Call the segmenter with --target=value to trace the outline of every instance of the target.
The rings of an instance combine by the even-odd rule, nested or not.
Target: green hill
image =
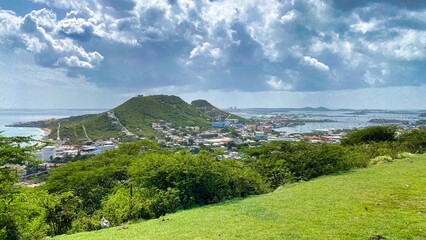
[[[280,188],[271,193],[239,200],[235,200],[167,215],[163,218],[97,231],[57,237],[60,239],[156,239],[419,239],[426,239],[426,155],[417,155],[406,159],[398,160],[392,163],[374,166],[364,169],[359,169],[338,175],[321,177],[311,181],[299,183]]]
[[[237,119],[240,121],[238,122],[247,123],[249,122],[248,120],[241,117],[221,110],[209,103],[208,101],[199,99],[201,100],[195,100],[191,102],[191,105],[197,108],[198,110],[214,119]]]
[[[113,109],[107,112],[96,114],[77,116],[61,119],[48,119],[50,120],[14,124],[10,126],[19,127],[31,127],[48,128],[52,130],[48,138],[57,139],[58,127],[61,140],[64,140],[69,143],[76,143],[91,140],[105,139],[121,137],[128,137],[134,135],[146,137],[150,137],[155,135],[151,123],[162,121],[169,123],[174,127],[183,127],[190,126],[209,127],[214,118],[203,112],[199,111],[197,107],[187,103],[177,96],[157,95],[151,96],[140,96],[134,97]],[[229,114],[220,110],[208,103],[209,109],[213,109],[216,112],[228,116]],[[232,115],[232,118],[237,118],[242,121],[245,119]]]
[[[119,118],[122,124],[132,132],[138,134],[138,128],[142,130],[141,135],[153,134],[152,133],[151,123],[161,120],[168,122],[177,127],[193,126],[208,127],[213,119],[203,114],[195,108],[178,97],[176,96],[156,95],[154,96],[141,96],[135,97],[129,100],[110,111],[115,112],[115,116]]]

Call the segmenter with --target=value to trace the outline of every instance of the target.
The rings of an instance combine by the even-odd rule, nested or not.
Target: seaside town
[[[255,117],[250,118],[250,122],[245,124],[236,119],[227,118],[223,115],[215,116],[216,121],[211,123],[210,128],[204,128],[197,126],[177,127],[166,121],[160,120],[156,122],[152,122],[151,127],[155,133],[156,137],[149,139],[156,141],[161,147],[178,151],[183,149],[187,149],[196,154],[200,149],[209,150],[220,149],[223,153],[223,158],[234,159],[240,158],[239,146],[243,145],[248,146],[256,146],[264,142],[277,141],[304,141],[312,143],[328,142],[329,143],[339,143],[341,140],[351,129],[338,129],[328,128],[316,129],[308,133],[288,133],[279,129],[283,127],[293,127],[303,125],[313,120],[301,119],[296,115],[280,113],[267,116]],[[52,143],[40,149],[36,156],[50,167],[49,162],[58,163],[62,163],[75,158],[96,155],[105,151],[115,149],[121,142],[121,138],[115,138],[93,141],[89,138],[82,144],[68,144],[66,140],[60,139],[58,134],[57,140],[49,140],[44,137],[45,142]],[[372,122],[392,124],[401,123],[399,131],[421,127],[414,123],[410,124],[406,121],[402,121],[389,119],[373,119]],[[127,137],[138,139],[146,139],[131,132],[122,125],[112,112],[108,112],[109,116],[115,119],[121,125],[122,131]],[[317,120],[317,122],[331,122],[332,120],[326,119],[324,120]]]

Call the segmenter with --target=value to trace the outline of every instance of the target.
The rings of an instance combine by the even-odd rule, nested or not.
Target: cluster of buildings
[[[157,141],[161,146],[171,148],[186,148],[196,152],[201,148],[222,149],[227,158],[238,158],[238,152],[234,146],[237,144],[257,144],[258,142],[277,141],[307,141],[312,143],[323,142],[338,143],[346,133],[344,132],[336,132],[331,129],[321,129],[312,134],[290,134],[274,131],[277,127],[276,122],[270,119],[258,120],[254,123],[248,124],[242,124],[236,119],[225,119],[221,121],[212,122],[211,128],[205,129],[195,126],[196,127],[175,128],[169,123],[161,120],[151,124],[152,128],[158,136]]]
[[[73,158],[79,155],[81,156],[86,155],[95,155],[103,152],[107,150],[111,150],[116,148],[118,144],[118,140],[109,140],[107,141],[86,142],[84,145],[70,145],[50,146],[46,146],[40,149],[40,151],[36,152],[36,158],[44,162],[49,162],[54,160],[58,158],[66,158],[68,157]]]
[[[216,116],[210,128],[203,128],[198,126],[176,127],[167,121],[161,120],[152,123],[151,127],[155,133],[157,142],[163,147],[170,148],[187,148],[192,151],[196,152],[203,148],[215,149],[222,148],[227,158],[238,158],[238,153],[233,146],[237,144],[257,144],[258,142],[275,141],[293,141],[324,142],[338,143],[344,135],[344,132],[337,133],[332,130],[327,129],[318,131],[313,134],[291,134],[276,131],[279,127],[302,123],[288,118],[288,116],[279,114],[254,119],[248,124],[243,124],[237,119],[232,119],[221,116]],[[89,141],[82,145],[71,145],[45,146],[36,154],[38,159],[47,162],[57,159],[87,155],[95,155],[105,151],[115,149],[119,143],[119,140],[112,139],[105,141]],[[114,114],[110,113],[109,118],[115,118]],[[116,124],[120,124],[118,118]],[[128,132],[126,128],[124,131]]]

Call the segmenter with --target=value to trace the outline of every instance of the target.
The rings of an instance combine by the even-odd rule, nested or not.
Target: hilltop
[[[206,113],[199,110],[197,107],[187,103],[177,96],[160,95],[144,96],[140,95],[130,99],[122,104],[106,112],[79,116],[74,116],[67,118],[13,124],[14,127],[30,127],[47,128],[52,131],[48,138],[55,139],[59,138],[68,142],[75,143],[89,140],[93,140],[115,138],[131,138],[135,136],[146,137],[150,137],[155,135],[151,125],[154,122],[163,121],[175,127],[197,126],[203,128],[208,127],[214,119]],[[214,111],[227,116],[231,114],[219,110],[209,103],[209,109],[214,109]]]
[[[141,135],[149,133],[152,133],[151,124],[157,121],[162,120],[171,124],[177,127],[193,126],[208,127],[213,119],[202,113],[192,106],[176,96],[158,95],[154,95],[152,96],[138,96],[131,99],[111,110],[124,126],[134,133],[140,135],[137,133],[141,131]]]
[[[311,181],[298,183],[282,187],[271,193],[239,200],[235,200],[167,215],[161,218],[104,230],[83,233],[67,236],[61,236],[57,239],[136,239],[143,235],[145,239],[382,239],[426,239],[426,208],[425,204],[426,180],[426,155],[417,155],[410,158],[335,175],[321,177]]]

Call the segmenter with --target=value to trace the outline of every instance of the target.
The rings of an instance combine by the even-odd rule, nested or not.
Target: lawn
[[[418,155],[405,159],[401,159],[394,162],[320,178],[280,188],[269,194],[224,202],[224,203],[182,211],[156,219],[103,230],[58,237],[58,239],[109,239],[113,240],[122,239],[378,239],[382,237],[386,239],[426,239],[426,155]]]

